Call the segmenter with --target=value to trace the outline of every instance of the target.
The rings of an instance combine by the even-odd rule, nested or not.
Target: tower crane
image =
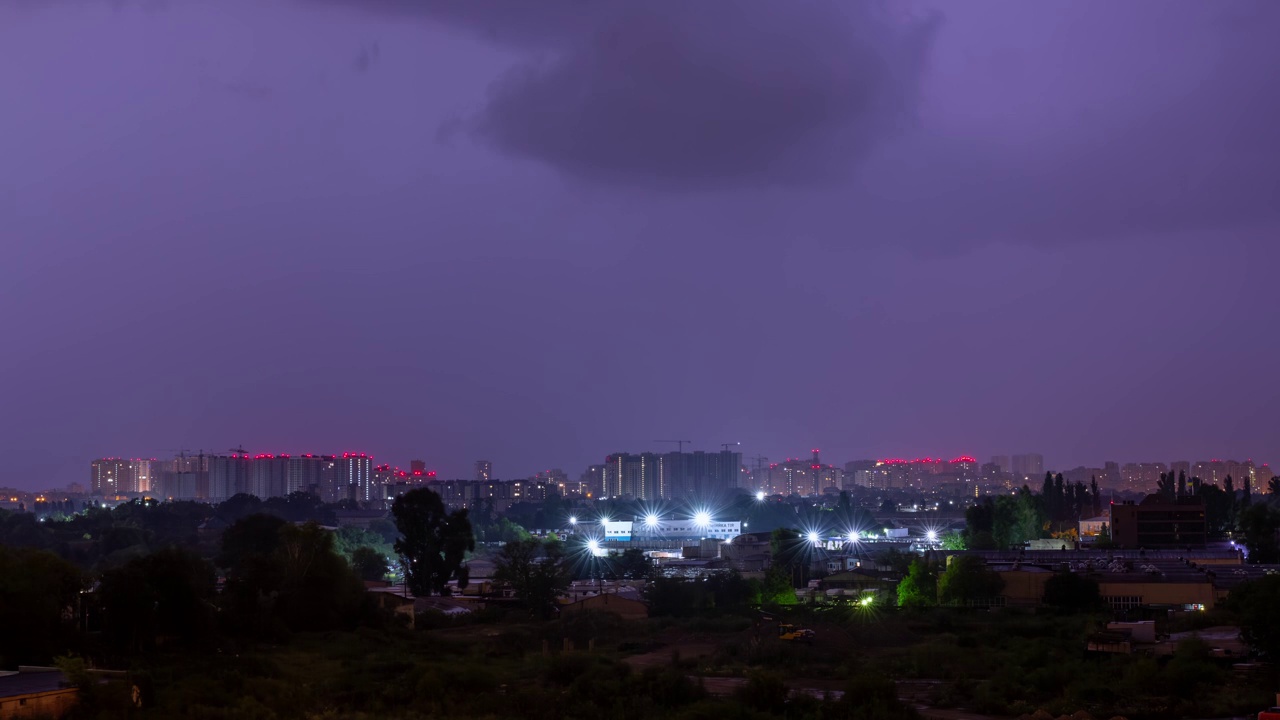
[[[731,446],[738,446],[742,443],[738,442],[730,442],[726,443],[721,443],[721,448],[722,446],[723,451],[727,452]]]
[[[690,440],[656,440],[653,442],[670,443],[676,443],[678,446],[678,452],[683,452],[683,444],[690,444],[693,442]]]

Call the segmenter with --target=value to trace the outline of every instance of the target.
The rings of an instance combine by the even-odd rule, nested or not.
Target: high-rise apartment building
[[[1127,463],[1121,467],[1121,474],[1123,486],[1129,490],[1152,491],[1157,487],[1160,475],[1168,471],[1166,464],[1162,462],[1149,462],[1145,463]]]
[[[769,469],[769,494],[810,496],[820,494],[829,488],[843,489],[845,475],[844,470],[835,466],[822,463],[819,451],[814,449],[810,458],[789,458],[783,462],[771,465]]]
[[[1037,453],[1013,454],[1010,459],[1011,471],[1017,481],[1023,481],[1038,480],[1042,478],[1045,472],[1043,455]]]
[[[631,454],[627,453],[615,453],[607,457],[604,467],[601,498],[618,498],[627,497],[643,500],[654,500],[662,498],[667,490],[667,470],[660,454],[652,453]]]
[[[134,484],[133,473],[133,468],[130,460],[119,458],[104,458],[91,461],[90,491],[98,495],[114,495],[127,491],[125,488]]]
[[[248,455],[233,454],[228,456],[214,456],[209,458],[209,493],[208,500],[219,502],[238,494],[256,494],[253,490],[254,460]]]
[[[148,459],[102,458],[91,462],[91,474],[89,488],[92,493],[107,496],[123,494],[140,494],[152,492],[159,481],[160,462]]]
[[[582,474],[579,478],[580,485],[585,488],[584,493],[592,497],[605,497],[607,465],[590,465]]]
[[[1012,467],[1010,455],[996,455],[991,457],[990,462],[998,467],[999,472],[1006,473],[1012,473]]]
[[[476,460],[474,467],[475,471],[474,476],[474,480],[486,482],[493,480],[493,470],[492,463],[487,460]]]
[[[724,450],[720,452],[618,453],[608,456],[601,472],[601,497],[628,497],[645,500],[670,499],[708,499],[737,487],[741,470],[741,453]]]
[[[327,502],[334,502],[344,499],[354,499],[362,502],[374,499],[375,493],[372,478],[372,457],[363,453],[343,453],[343,455],[334,459],[335,471],[333,481],[329,488],[328,497],[321,496]]]
[[[252,456],[245,454],[217,455],[210,454],[182,455],[168,461],[105,459],[92,462],[90,488],[98,494],[151,493],[160,498],[198,500],[220,502],[238,494],[250,494],[264,499],[302,491],[318,495],[326,503],[344,499],[369,500],[380,499],[380,492],[374,478],[372,457],[362,453],[346,453],[341,456],[308,454],[295,456],[263,454]]]

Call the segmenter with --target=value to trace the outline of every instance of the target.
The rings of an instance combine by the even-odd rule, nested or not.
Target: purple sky
[[[0,0],[0,447],[6,460],[0,486],[41,487],[85,480],[93,456],[167,456],[170,448],[278,452],[363,450],[399,466],[422,456],[444,476],[468,475],[474,458],[491,458],[500,478],[561,466],[574,475],[612,450],[666,449],[651,440],[684,437],[711,451],[727,440],[777,460],[818,446],[832,463],[861,457],[1044,452],[1050,465],[1221,457],[1279,460],[1280,241],[1280,3],[1185,0],[890,2],[648,2],[552,0]]]

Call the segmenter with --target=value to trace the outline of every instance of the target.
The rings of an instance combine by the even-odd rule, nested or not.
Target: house
[[[636,597],[629,597],[630,594],[612,593],[605,593],[589,596],[560,606],[561,616],[587,611],[605,612],[615,614],[625,620],[640,620],[649,618],[648,605]]]
[[[414,627],[415,615],[415,598],[402,594],[400,589],[389,585],[379,587],[366,587],[366,591],[380,610],[389,610],[397,616],[406,618],[410,628]]]
[[[0,720],[38,717],[43,718],[60,718],[67,714],[77,702],[78,689],[68,686],[65,675],[55,668],[22,666],[15,672],[0,672]]]
[[[1105,526],[1109,529],[1110,517],[1108,513],[1091,518],[1080,520],[1078,524],[1078,533],[1081,538],[1091,537],[1095,537],[1099,535]]]

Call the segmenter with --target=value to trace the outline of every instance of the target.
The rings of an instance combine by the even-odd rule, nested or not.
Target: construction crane
[[[722,446],[723,451],[727,452],[731,446],[738,446],[742,443],[738,442],[730,442],[726,443],[721,443],[721,448]]]
[[[655,440],[654,442],[670,443],[674,443],[678,444],[678,452],[683,452],[683,445],[693,443],[689,440]]]
[[[229,449],[229,452],[238,454],[247,455],[248,451],[244,449],[241,444],[241,446],[232,448]]]
[[[768,457],[759,455],[747,459],[755,462],[753,474],[753,480],[757,487],[757,498],[761,499],[768,494],[768,483],[764,478],[764,469],[768,462]]]

